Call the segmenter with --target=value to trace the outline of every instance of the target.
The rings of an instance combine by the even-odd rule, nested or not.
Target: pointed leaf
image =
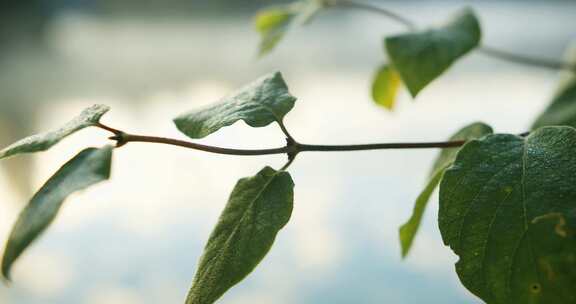
[[[548,107],[538,118],[534,123],[533,128],[537,128],[545,126],[562,125],[576,127],[576,74],[571,71],[566,71],[562,76],[561,83],[553,99]],[[567,53],[566,58],[566,62],[576,64],[576,46],[572,46]]]
[[[177,117],[174,121],[178,129],[191,138],[202,138],[218,130],[223,127],[231,125],[239,120],[243,120],[252,127],[262,127],[274,122],[280,122],[287,113],[293,108],[296,98],[290,95],[286,84],[280,72],[275,72],[262,77],[229,96],[225,97],[217,103],[208,107],[187,113]]]
[[[443,240],[460,258],[456,265],[456,270],[462,283],[473,293],[488,303],[501,304],[509,303],[560,304],[576,303],[576,288],[560,291],[565,286],[573,286],[576,281],[576,261],[573,253],[554,256],[554,265],[549,265],[552,252],[545,248],[547,243],[551,242],[550,234],[543,236],[539,227],[532,225],[547,214],[554,213],[573,215],[576,210],[576,153],[576,129],[569,127],[546,127],[537,130],[527,137],[503,134],[489,135],[482,139],[469,142],[460,150],[453,165],[445,171],[440,188],[439,225]],[[561,264],[568,268],[558,272],[554,271]]]
[[[222,214],[207,243],[196,274],[193,285],[187,297],[186,304],[206,304],[213,303],[229,289],[242,280],[253,270],[269,251],[279,230],[284,227],[290,218],[293,206],[293,182],[289,174],[284,171],[276,171],[269,167],[265,167],[256,176],[242,179],[236,185]]]
[[[92,126],[98,123],[100,119],[109,109],[109,107],[104,105],[93,105],[85,110],[77,117],[63,126],[55,130],[30,136],[19,141],[0,151],[0,159],[23,153],[27,153],[38,152],[47,150],[59,142],[64,138],[84,128]]]
[[[471,9],[464,9],[459,12],[445,24],[439,27],[419,32],[404,34],[385,38],[385,45],[389,58],[414,98],[421,90],[446,70],[458,59],[476,47],[480,43],[481,33],[479,22]]]
[[[376,104],[380,105],[389,110],[393,109],[398,92],[401,82],[400,78],[397,72],[391,67],[387,64],[383,64],[378,70],[374,78],[372,86],[372,97]]]
[[[86,188],[109,178],[110,174],[112,147],[108,146],[100,149],[92,148],[85,149],[60,168],[42,187],[34,196],[20,214],[12,230],[7,243],[2,262],[2,275],[9,280],[9,272],[14,262],[22,253],[51,223],[55,218],[63,202],[70,194]]]
[[[424,190],[420,194],[416,200],[412,215],[407,222],[400,227],[399,231],[402,253],[402,257],[406,257],[410,250],[415,237],[417,233],[428,202],[432,194],[441,180],[445,169],[451,165],[455,158],[459,148],[444,148],[441,152],[434,164],[430,175],[430,179]],[[492,133],[492,128],[484,123],[476,122],[465,127],[460,130],[449,139],[451,141],[476,139]]]
[[[255,27],[261,37],[259,48],[259,55],[262,56],[266,55],[272,51],[292,25],[303,25],[308,23],[317,13],[322,7],[322,2],[318,0],[303,0],[305,1],[296,2],[289,5],[274,7],[259,11],[255,18]]]

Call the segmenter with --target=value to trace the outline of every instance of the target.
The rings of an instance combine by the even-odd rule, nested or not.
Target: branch
[[[205,145],[181,140],[163,137],[137,135],[129,134],[101,124],[95,126],[114,133],[114,135],[109,139],[117,141],[119,147],[131,142],[152,143],[169,145],[218,154],[244,156],[251,156],[281,154],[289,154],[289,161],[285,167],[289,166],[298,153],[305,152],[336,152],[353,151],[376,150],[401,149],[449,148],[463,146],[467,142],[462,140],[456,141],[432,142],[402,143],[383,143],[348,145],[324,145],[302,144],[292,140],[287,140],[287,144],[282,147],[266,149],[236,149]]]
[[[576,64],[571,64],[567,62],[544,58],[534,57],[515,53],[484,45],[478,47],[478,51],[485,55],[495,58],[515,63],[557,70],[566,70],[576,72]],[[378,14],[395,21],[403,25],[410,31],[414,31],[418,28],[413,21],[389,10],[370,3],[353,0],[324,0],[325,7],[346,8],[355,9]]]

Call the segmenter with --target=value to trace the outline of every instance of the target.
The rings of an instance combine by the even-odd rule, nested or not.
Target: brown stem
[[[334,152],[370,150],[399,149],[445,148],[456,147],[462,146],[466,141],[427,142],[415,143],[383,143],[350,145],[321,145],[301,144],[293,142],[282,147],[267,149],[236,149],[219,147],[200,144],[176,139],[161,137],[135,135],[123,133],[119,136],[114,136],[110,138],[124,143],[137,142],[163,144],[176,146],[213,153],[220,154],[244,156],[269,155],[276,154],[285,154],[294,155],[290,158],[293,159],[297,153],[304,152]]]

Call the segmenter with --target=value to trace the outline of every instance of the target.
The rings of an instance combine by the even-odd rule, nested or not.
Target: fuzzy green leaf
[[[265,167],[255,176],[239,180],[235,187],[223,212],[207,243],[196,274],[193,285],[187,297],[186,304],[208,304],[213,303],[218,299],[229,289],[245,278],[259,263],[270,249],[279,230],[283,228],[290,218],[293,206],[293,182],[289,174],[284,171],[276,171],[269,167]]]
[[[322,2],[319,0],[305,0],[282,6],[278,6],[262,10],[258,12],[255,18],[255,26],[257,31],[261,37],[259,48],[259,55],[264,56],[271,52],[274,48],[281,40],[292,25],[303,25],[308,23],[317,13],[322,7]]]
[[[559,88],[558,88],[554,97],[547,109],[540,115],[533,125],[533,129],[545,126],[549,126],[560,125],[576,127],[576,75],[574,72],[566,71],[562,77]],[[565,61],[576,65],[576,46],[572,46],[567,53]]]
[[[421,221],[429,200],[432,194],[441,180],[445,169],[451,165],[455,158],[459,148],[444,148],[434,163],[427,185],[417,198],[415,204],[412,215],[407,222],[400,227],[399,234],[402,252],[403,258],[408,254],[419,228]],[[461,129],[457,133],[450,137],[450,141],[478,139],[493,132],[492,127],[480,122],[475,122]]]
[[[84,110],[79,116],[78,116],[63,126],[55,130],[34,135],[23,139],[0,151],[0,159],[23,153],[27,153],[38,152],[47,150],[59,142],[66,137],[84,128],[96,125],[104,114],[109,111],[109,107],[104,105],[94,105]]]
[[[481,32],[479,23],[472,10],[467,8],[459,12],[444,25],[423,31],[389,37],[385,38],[385,47],[392,64],[399,73],[401,78],[414,98],[421,90],[445,71],[458,59],[480,44]]]
[[[544,235],[538,222],[542,217],[554,213],[571,216],[576,212],[576,144],[576,129],[569,127],[546,127],[535,131],[525,138],[513,135],[502,134],[490,135],[482,139],[469,142],[460,150],[452,166],[445,171],[440,187],[439,225],[443,240],[460,258],[456,265],[456,270],[462,283],[474,294],[490,304],[521,303],[546,304],[552,303],[561,304],[575,303],[576,263],[573,250],[567,253],[555,252],[553,248],[547,248],[552,232]],[[573,239],[564,238],[567,243],[556,240],[554,248],[573,247]]]
[[[387,64],[383,64],[378,70],[374,78],[372,85],[372,97],[376,104],[380,105],[389,110],[392,110],[395,104],[396,98],[401,84],[401,80],[397,72],[391,67]]]
[[[112,147],[108,146],[100,149],[92,148],[85,149],[60,168],[42,187],[34,196],[20,214],[12,230],[7,243],[2,262],[2,275],[9,280],[9,272],[14,262],[22,253],[51,223],[55,218],[65,199],[71,194],[95,184],[108,179],[110,174]]]
[[[229,96],[225,97],[217,103],[208,107],[187,113],[177,117],[174,121],[178,129],[191,138],[202,138],[218,130],[223,127],[231,125],[239,120],[244,120],[250,127],[262,127],[274,122],[280,122],[287,113],[293,108],[296,98],[290,95],[286,84],[280,72],[275,72],[262,77]]]

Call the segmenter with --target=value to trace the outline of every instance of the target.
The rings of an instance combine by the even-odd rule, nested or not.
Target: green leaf
[[[229,96],[225,97],[216,104],[178,116],[174,121],[178,129],[191,138],[202,138],[218,130],[223,127],[231,125],[239,120],[244,120],[250,127],[262,127],[274,122],[280,122],[287,113],[293,108],[296,98],[290,95],[286,84],[280,72],[275,72],[262,77]]]
[[[79,116],[78,116],[63,126],[55,130],[30,136],[19,141],[0,151],[0,159],[23,153],[27,153],[38,152],[47,150],[59,142],[66,137],[84,128],[96,125],[104,114],[109,111],[109,107],[104,105],[94,105],[84,110]]]
[[[392,64],[399,73],[401,78],[414,98],[421,90],[445,71],[458,59],[480,44],[481,32],[479,22],[471,9],[467,8],[460,11],[444,25],[423,31],[389,37],[385,38],[385,47]]]
[[[562,76],[561,82],[552,101],[545,111],[540,115],[533,125],[534,129],[545,126],[562,125],[576,127],[576,76],[574,72],[566,71]],[[566,62],[576,64],[576,45],[568,50],[566,57]]]
[[[546,214],[555,213],[574,216],[576,209],[576,153],[576,129],[569,127],[546,127],[535,131],[526,138],[504,134],[489,135],[482,139],[469,142],[460,150],[453,165],[445,171],[440,187],[439,227],[444,241],[460,258],[456,265],[456,270],[462,283],[474,294],[491,304],[509,303],[560,304],[576,303],[576,289],[572,288],[560,292],[563,286],[573,286],[576,282],[576,261],[574,253],[555,255],[554,268],[561,263],[569,268],[559,272],[551,271],[547,264],[552,253],[545,248],[550,234],[543,236],[541,229],[531,225]]]
[[[111,165],[112,147],[107,146],[101,149],[91,148],[85,149],[60,168],[39,190],[20,214],[12,230],[7,243],[2,262],[2,275],[9,280],[9,272],[14,262],[22,253],[51,223],[55,218],[64,201],[70,194],[86,188],[109,178]]]
[[[259,48],[259,55],[262,56],[266,55],[272,51],[292,25],[303,25],[309,23],[323,6],[321,0],[306,0],[293,3],[289,5],[273,7],[258,12],[255,18],[255,26],[257,31],[261,37]]]
[[[259,48],[259,55],[263,56],[271,52],[284,36],[296,14],[289,5],[286,7],[280,7],[263,10],[257,13],[255,20],[256,29],[261,37]]]
[[[391,67],[387,64],[383,64],[378,70],[374,78],[372,86],[372,97],[375,102],[379,105],[384,107],[389,110],[393,109],[399,88],[401,84],[400,78],[397,72]]]
[[[270,249],[279,230],[284,227],[290,218],[293,207],[293,182],[289,174],[284,171],[276,171],[269,167],[265,167],[256,176],[240,179],[236,185],[222,214],[207,243],[196,274],[193,285],[187,297],[186,304],[204,304],[213,303],[223,295],[226,291],[246,277],[259,263]]]
[[[407,222],[400,227],[399,234],[402,252],[402,257],[406,257],[410,250],[420,225],[421,221],[429,200],[432,194],[441,180],[445,169],[451,165],[455,158],[459,148],[446,148],[441,151],[434,164],[427,185],[417,198],[415,204],[412,215]],[[491,127],[481,122],[475,122],[463,128],[449,138],[450,141],[477,139],[483,136],[494,133]]]

